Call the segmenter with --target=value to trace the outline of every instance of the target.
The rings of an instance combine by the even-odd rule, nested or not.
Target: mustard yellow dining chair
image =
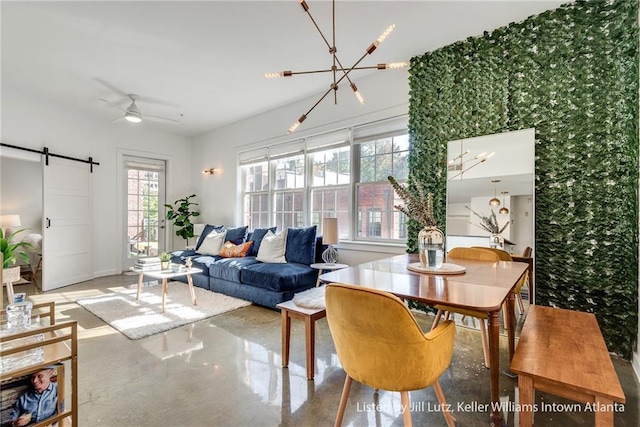
[[[517,304],[519,315],[522,315],[524,312],[524,306],[521,291],[523,287],[528,281],[529,274],[528,269],[518,282],[514,288],[514,292],[515,298]],[[476,248],[487,250],[495,253],[499,256],[501,261],[513,261],[511,254],[501,249],[496,248],[482,247],[473,247]],[[506,328],[506,303],[503,307],[503,319]],[[528,258],[531,254],[531,247],[526,247],[525,251],[529,250]]]
[[[488,312],[469,310],[443,305],[436,305],[437,313],[432,326],[432,330],[438,326],[442,316],[446,311],[446,320],[453,313],[458,313],[467,316],[477,318],[479,321],[485,365],[488,369],[490,366],[489,349],[487,328],[486,321],[488,318]],[[478,260],[496,262],[500,261],[499,255],[491,251],[487,250],[489,248],[478,248],[456,247],[451,250],[447,255],[447,259],[455,259]]]
[[[441,407],[448,408],[438,379],[451,363],[455,330],[454,322],[444,322],[427,334],[423,332],[410,311],[399,298],[387,292],[349,285],[332,283],[327,285],[325,295],[327,320],[339,359],[346,374],[343,390],[334,426],[341,426],[352,381],[352,379],[376,389],[400,392],[403,407],[410,408],[409,391],[422,389],[433,385]],[[411,413],[408,409],[403,413],[404,426],[411,426]],[[443,411],[447,425],[454,426],[454,420],[450,412]]]

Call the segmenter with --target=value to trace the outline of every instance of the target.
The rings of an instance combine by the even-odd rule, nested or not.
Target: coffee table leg
[[[187,274],[187,278],[190,292],[193,304],[195,306],[197,305],[194,288],[193,286],[193,282],[191,274]]]
[[[165,302],[167,290],[167,278],[163,278],[162,281],[162,313],[166,312],[165,311]]]
[[[139,299],[142,285],[143,281],[143,273],[139,273],[138,282],[137,294],[136,299],[137,300]]]

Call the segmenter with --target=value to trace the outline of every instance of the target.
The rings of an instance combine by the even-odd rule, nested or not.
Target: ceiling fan
[[[140,97],[135,94],[129,94],[127,95],[131,100],[131,104],[125,109],[114,104],[106,99],[100,98],[100,100],[111,106],[125,112],[124,116],[113,121],[114,123],[123,121],[124,120],[134,123],[138,123],[144,120],[153,121],[168,124],[178,125],[180,122],[172,119],[148,115],[143,115],[136,104],[136,100]]]

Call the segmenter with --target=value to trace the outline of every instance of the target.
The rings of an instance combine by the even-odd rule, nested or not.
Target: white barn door
[[[50,157],[47,165],[43,165],[43,253],[42,290],[47,291],[91,279],[92,275],[92,253],[91,239],[92,201],[90,164]]]

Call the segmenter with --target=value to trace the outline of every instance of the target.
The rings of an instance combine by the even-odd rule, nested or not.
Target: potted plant
[[[159,256],[161,263],[161,269],[164,270],[168,270],[170,265],[171,256],[168,252],[164,252],[159,255]]]
[[[20,280],[20,266],[15,264],[19,259],[29,264],[29,254],[24,249],[32,248],[31,244],[27,242],[13,242],[14,236],[27,229],[21,229],[14,232],[5,233],[0,227],[0,249],[3,255],[3,282],[15,282]]]
[[[194,202],[190,202],[190,199],[197,196],[193,194],[184,198],[176,200],[173,205],[169,204],[164,204],[168,209],[166,217],[169,220],[173,221],[173,225],[177,227],[175,235],[181,237],[186,240],[188,246],[188,239],[194,236],[194,226],[190,218],[200,216],[199,212],[190,210],[192,205],[197,206],[198,204]]]

